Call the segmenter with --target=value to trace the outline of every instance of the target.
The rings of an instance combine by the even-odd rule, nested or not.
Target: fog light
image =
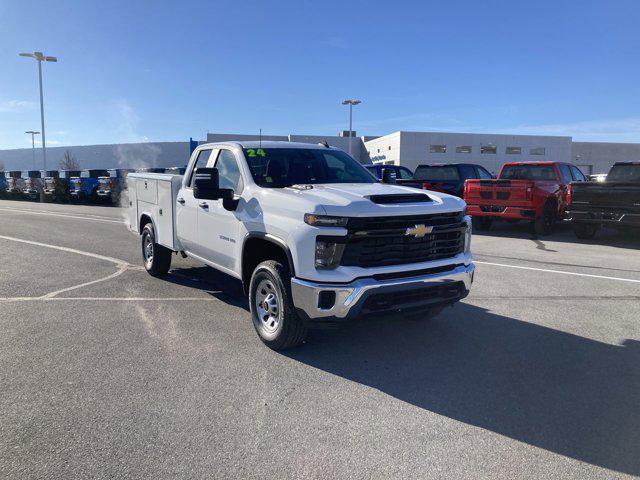
[[[326,310],[330,309],[334,306],[336,298],[336,292],[327,290],[328,291],[320,291],[318,298],[318,308],[321,309]]]
[[[339,265],[344,249],[344,244],[320,240],[316,240],[315,257],[315,267],[318,269],[334,269]]]

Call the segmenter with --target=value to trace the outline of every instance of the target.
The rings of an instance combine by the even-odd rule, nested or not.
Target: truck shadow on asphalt
[[[249,311],[249,307],[248,302],[244,294],[242,284],[239,280],[207,266],[193,267],[171,269],[167,275],[162,278],[164,280],[177,285],[188,287],[200,290],[230,305]]]
[[[473,230],[473,235],[504,238],[518,238],[529,239],[536,243],[538,249],[555,252],[555,250],[548,250],[543,242],[548,241],[567,243],[575,243],[589,245],[601,245],[621,248],[640,249],[640,230],[630,231],[621,231],[611,228],[601,228],[593,239],[585,240],[578,239],[573,232],[572,226],[567,223],[558,223],[551,234],[543,236],[538,236],[531,231],[531,227],[525,222],[511,223],[505,221],[501,222],[495,222],[488,231]]]
[[[640,342],[628,339],[620,345],[612,345],[496,314],[477,306],[461,303],[444,312],[430,323],[392,318],[361,322],[348,328],[334,331],[314,331],[308,344],[283,354],[302,363],[378,390],[417,407],[506,436],[549,451],[602,467],[633,475],[640,475]]]

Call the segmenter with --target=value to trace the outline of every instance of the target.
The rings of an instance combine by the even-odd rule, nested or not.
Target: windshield
[[[515,180],[556,181],[556,175],[552,165],[506,165],[503,169],[500,175],[500,179]]]
[[[276,148],[266,148],[264,149],[242,149],[246,158],[253,178],[256,184],[264,187],[279,188],[299,184],[356,183],[376,183],[375,179],[366,170],[363,166],[345,153],[337,150],[320,149]]]
[[[443,181],[456,181],[460,179],[457,167],[453,166],[418,166],[413,176],[415,180]]]
[[[625,165],[614,165],[609,173],[606,178],[606,182],[640,182],[640,164],[627,164]]]

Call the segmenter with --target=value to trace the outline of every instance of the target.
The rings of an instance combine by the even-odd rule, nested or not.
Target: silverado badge
[[[412,228],[407,228],[405,235],[412,235],[417,238],[421,238],[428,234],[432,233],[434,226],[426,226],[423,224],[419,224]]]

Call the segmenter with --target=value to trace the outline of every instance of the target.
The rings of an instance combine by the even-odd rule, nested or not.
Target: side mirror
[[[219,189],[219,176],[217,168],[196,168],[193,174],[194,176],[194,197],[198,199],[209,200],[214,200],[223,199],[223,201],[233,200],[234,194],[233,189]]]
[[[389,168],[383,168],[382,171],[382,180],[381,178],[382,183],[389,184],[395,184],[396,182],[396,175],[394,170]]]

